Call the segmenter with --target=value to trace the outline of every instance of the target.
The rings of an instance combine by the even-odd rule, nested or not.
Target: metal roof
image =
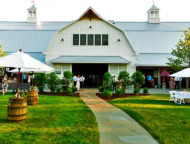
[[[149,9],[152,10],[161,10],[158,8],[153,4],[153,6]]]
[[[43,52],[47,49],[49,44],[53,38],[53,37],[56,32],[57,31],[0,31],[0,43],[1,43],[3,47],[5,52],[15,52],[21,49],[25,52]]]
[[[127,64],[131,62],[119,56],[61,56],[49,62],[54,63],[109,63],[107,64],[111,63],[122,64]]]
[[[179,41],[179,39],[183,39],[184,33],[182,32],[162,32],[154,31],[156,32],[150,31],[138,31],[130,32],[132,31],[128,32],[127,33],[128,38],[132,45],[135,50],[139,53],[171,53],[172,49],[175,48],[175,47]]]
[[[36,9],[35,4],[34,4],[29,8],[26,10],[37,10],[37,7]]]
[[[154,53],[150,53],[148,54],[139,54],[138,57],[138,62],[137,66],[155,66],[157,67],[161,66],[159,67],[164,66],[169,66],[167,65],[168,61],[168,58],[173,56],[170,54],[166,54]]]

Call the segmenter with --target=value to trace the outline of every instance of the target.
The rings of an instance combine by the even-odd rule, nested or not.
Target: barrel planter
[[[11,121],[15,122],[24,120],[26,119],[27,111],[27,99],[23,97],[19,98],[9,98],[8,109],[8,120]]]
[[[27,104],[30,105],[37,105],[38,103],[38,91],[34,89],[33,89],[29,91],[28,90],[27,97]]]
[[[185,99],[185,103],[190,104],[190,100],[189,99]]]

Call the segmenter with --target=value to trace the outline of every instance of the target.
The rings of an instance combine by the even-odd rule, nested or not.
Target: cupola
[[[160,23],[160,9],[155,6],[153,2],[153,6],[149,9],[147,13],[148,13],[148,21],[149,23],[153,23],[157,24]]]
[[[28,23],[37,23],[37,7],[36,9],[34,2],[33,5],[29,8],[27,9],[28,13],[27,20]]]

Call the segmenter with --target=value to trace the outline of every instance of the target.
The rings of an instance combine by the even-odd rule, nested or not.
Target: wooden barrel
[[[30,90],[32,91],[28,91],[27,96],[27,104],[30,105],[37,105],[38,103],[38,91],[34,89]]]
[[[185,103],[190,104],[190,99],[185,99]]]
[[[8,109],[8,120],[11,121],[15,121],[15,122],[24,120],[26,119],[27,109],[27,102],[26,98],[22,97],[23,98],[9,98]]]

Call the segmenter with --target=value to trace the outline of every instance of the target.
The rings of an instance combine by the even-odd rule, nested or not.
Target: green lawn
[[[155,139],[156,139],[162,144],[190,144],[190,104],[182,105],[178,105],[172,102],[169,102],[169,95],[152,95],[148,96],[140,96],[124,98],[121,98],[110,101],[112,104],[120,108],[126,112],[137,121],[151,133]]]
[[[32,144],[57,144],[55,143],[62,144],[99,144],[99,134],[95,117],[91,111],[83,102],[80,98],[73,97],[51,96],[40,96],[39,101],[39,106],[28,106],[27,120],[22,122],[14,123],[8,122],[7,117],[7,112],[8,98],[12,95],[6,95],[4,96],[0,96],[0,144]]]

